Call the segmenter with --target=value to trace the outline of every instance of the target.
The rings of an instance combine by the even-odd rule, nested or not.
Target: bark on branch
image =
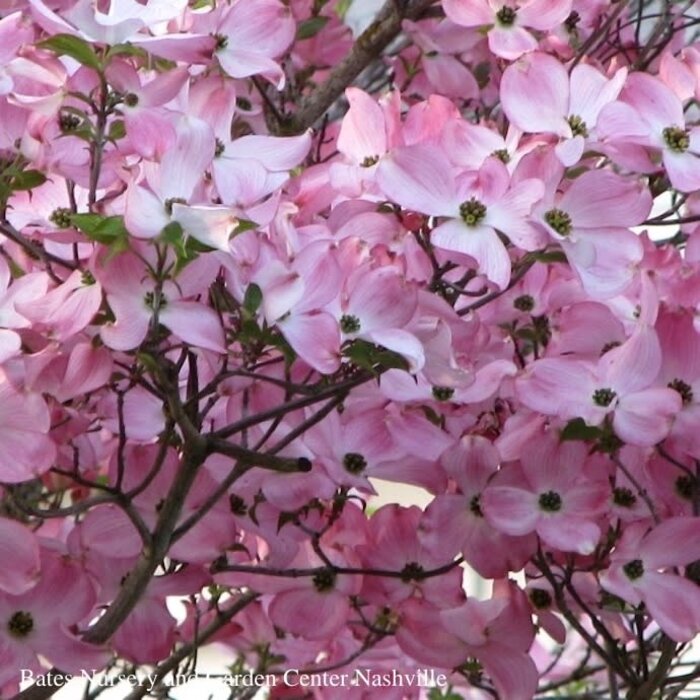
[[[346,87],[350,85],[369,64],[380,56],[383,51],[401,31],[401,26],[404,19],[417,20],[435,0],[387,0],[374,21],[357,39],[348,55],[332,71],[326,81],[313,90],[302,102],[296,113],[287,124],[283,125],[284,131],[290,133],[300,133],[311,127],[342,94]]]

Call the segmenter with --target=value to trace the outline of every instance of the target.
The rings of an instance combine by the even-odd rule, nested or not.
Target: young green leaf
[[[39,42],[38,46],[48,49],[59,55],[67,55],[84,65],[99,71],[102,67],[101,61],[89,43],[78,37],[68,34],[58,34],[49,38]]]

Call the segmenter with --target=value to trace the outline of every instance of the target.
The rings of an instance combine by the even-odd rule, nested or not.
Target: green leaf
[[[583,440],[596,440],[601,434],[601,429],[597,427],[587,425],[585,421],[581,418],[576,418],[569,421],[561,432],[560,437],[560,441]]]
[[[26,170],[15,175],[10,182],[10,186],[13,191],[26,190],[30,190],[43,184],[47,179],[45,175],[39,171],[35,170]]]
[[[269,340],[270,344],[278,349],[284,357],[285,362],[288,368],[296,360],[297,356],[294,350],[281,333],[275,333]]]
[[[547,264],[554,263],[567,263],[567,257],[563,251],[553,250],[554,251],[538,252],[531,253],[532,257],[538,262]]]
[[[152,373],[156,373],[159,369],[159,365],[157,360],[153,356],[148,353],[143,351],[136,352],[136,358],[144,368],[148,371]]]
[[[237,338],[242,344],[258,342],[262,337],[263,333],[255,321],[251,319],[247,319],[242,322],[240,328]]]
[[[409,363],[404,357],[397,352],[381,348],[375,355],[376,362],[384,369],[400,369],[405,371],[409,371]]]
[[[163,241],[176,247],[180,246],[184,246],[184,232],[180,222],[174,221],[166,225],[161,232],[160,237]]]
[[[451,687],[449,687],[444,691],[439,688],[433,688],[429,691],[428,696],[428,700],[464,700],[463,696],[453,691]]]
[[[125,124],[123,120],[116,120],[110,124],[108,135],[109,140],[116,141],[125,137],[126,135],[126,131]]]
[[[128,43],[124,43],[122,44],[117,44],[111,47],[110,48],[107,53],[107,59],[110,59],[116,56],[123,55],[130,56],[147,57],[147,52],[143,49]]]
[[[444,428],[444,417],[437,413],[431,406],[421,405],[420,407],[427,419],[432,423],[438,427]]]
[[[304,40],[312,38],[315,36],[325,27],[329,20],[329,18],[324,16],[319,16],[311,17],[311,18],[300,23],[297,29],[296,38],[298,40]]]
[[[116,216],[104,217],[97,214],[84,213],[70,215],[71,223],[82,232],[91,240],[107,245],[112,245],[119,242],[122,246],[126,241],[128,236],[128,232],[124,225],[123,216]]]
[[[90,44],[78,37],[68,34],[58,34],[40,42],[38,46],[49,49],[59,55],[66,55],[72,57],[81,64],[99,71],[102,67],[100,60]]]
[[[473,71],[473,74],[477,82],[478,86],[482,89],[486,87],[490,81],[491,69],[491,62],[485,61],[477,64]]]
[[[198,258],[200,253],[213,251],[214,249],[187,235],[178,221],[172,221],[162,231],[159,238],[173,247],[176,257],[176,264],[175,271],[176,275],[180,271],[189,263]]]
[[[361,368],[374,371],[374,363],[372,360],[372,352],[373,348],[372,344],[359,339],[354,341],[343,350],[343,355],[349,359],[352,363]]]
[[[343,20],[347,12],[352,4],[353,0],[339,0],[336,6],[335,10],[340,19]]]
[[[254,283],[250,283],[246,290],[243,302],[243,307],[251,316],[255,314],[262,302],[263,296],[260,287]]]
[[[258,224],[250,220],[243,219],[239,219],[236,228],[232,231],[232,236],[238,235],[245,232],[249,230],[253,230],[258,228]]]
[[[393,368],[400,369],[407,371],[409,367],[408,363],[404,357],[395,352],[360,339],[356,339],[344,349],[343,354],[351,360],[357,366],[371,371],[375,374],[378,369],[389,369]]]

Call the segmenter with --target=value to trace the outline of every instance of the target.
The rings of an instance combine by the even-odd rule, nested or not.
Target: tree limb
[[[288,122],[280,125],[285,133],[300,133],[311,127],[342,94],[345,89],[373,61],[379,57],[382,52],[400,32],[404,19],[417,20],[435,0],[386,0],[375,20],[355,41],[350,52],[332,71],[325,82],[312,91],[302,102],[297,112]]]

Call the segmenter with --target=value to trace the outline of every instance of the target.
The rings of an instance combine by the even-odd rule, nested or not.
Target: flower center
[[[584,120],[580,116],[576,115],[570,115],[567,120],[572,132],[573,136],[579,136],[588,137],[589,134],[587,126]]]
[[[418,562],[408,562],[401,572],[401,580],[406,583],[412,580],[421,580],[424,576],[425,570]]]
[[[485,218],[487,210],[486,206],[473,197],[470,200],[462,203],[459,208],[460,215],[465,224],[470,227],[474,227],[480,224]]]
[[[616,487],[613,492],[613,502],[620,507],[629,508],[633,507],[636,503],[637,499],[633,492],[629,488],[623,487]]]
[[[535,305],[535,301],[532,296],[528,295],[521,295],[514,300],[513,304],[516,309],[523,312],[527,312],[532,311]]]
[[[453,397],[454,393],[454,389],[450,387],[433,386],[432,390],[432,394],[434,398],[438,401],[449,401]]]
[[[685,405],[692,403],[694,397],[692,387],[681,379],[677,378],[670,382],[667,386],[677,392],[681,396],[682,402]]]
[[[336,578],[336,573],[331,569],[327,569],[320,572],[313,577],[313,585],[319,593],[331,591],[334,587]]]
[[[644,572],[644,568],[643,563],[640,559],[636,559],[629,562],[622,567],[624,572],[630,580],[635,580],[643,576]]]
[[[237,494],[231,494],[229,498],[229,504],[231,512],[236,515],[240,516],[244,516],[248,513],[248,509],[244,499]]]
[[[697,486],[697,482],[695,478],[689,475],[680,475],[675,481],[675,487],[677,494],[686,500],[693,500]]]
[[[570,34],[576,32],[577,26],[581,18],[579,13],[574,10],[569,15],[564,22],[566,29]]]
[[[225,145],[223,141],[217,137],[216,139],[214,157],[217,158],[221,156],[225,150]]]
[[[30,634],[34,627],[34,623],[32,615],[28,612],[24,611],[16,611],[7,623],[7,630],[13,637],[24,638]]]
[[[572,227],[572,221],[570,215],[563,210],[554,208],[548,211],[544,214],[544,218],[547,224],[558,233],[563,236],[567,236],[571,233]]]
[[[215,47],[215,51],[221,50],[227,47],[228,43],[228,38],[226,35],[217,33],[212,35],[216,42]]]
[[[557,492],[551,491],[540,494],[538,502],[541,510],[548,512],[558,512],[562,506],[562,500],[560,495]]]
[[[96,282],[94,275],[88,270],[84,270],[81,275],[81,284],[84,286],[93,286]]]
[[[367,466],[367,462],[362,454],[352,452],[350,453],[346,453],[343,458],[343,467],[351,474],[356,475],[364,471]]]
[[[471,499],[469,503],[469,509],[471,513],[477,517],[483,517],[483,512],[481,506],[481,494],[475,494]]]
[[[139,96],[133,93],[127,93],[123,99],[124,104],[129,107],[133,107],[137,106],[139,102]]]
[[[81,125],[82,121],[78,116],[70,113],[62,112],[59,117],[59,127],[62,132],[72,132],[76,130]]]
[[[368,156],[364,158],[360,165],[364,168],[369,168],[376,164],[379,160],[379,155],[374,155],[372,156]]]
[[[355,333],[359,332],[361,326],[360,321],[357,316],[353,315],[343,315],[340,320],[340,328],[342,332],[346,334]]]
[[[496,13],[496,17],[500,25],[505,27],[509,27],[513,25],[515,21],[517,13],[516,9],[508,6],[504,6]]]
[[[609,388],[602,388],[594,391],[592,398],[595,404],[601,407],[606,407],[610,405],[616,396],[616,392]]]
[[[59,228],[64,229],[71,226],[71,219],[72,213],[70,209],[61,207],[53,211],[49,217],[49,221],[54,224]]]
[[[156,306],[156,294],[151,291],[145,293],[144,302],[147,307],[152,310],[155,310]],[[160,294],[157,300],[157,305],[159,309],[163,309],[167,304],[167,300],[164,295]]]
[[[179,204],[186,205],[187,203],[185,199],[180,197],[172,197],[174,198],[169,198],[165,200],[164,205],[164,209],[168,216],[171,216],[173,211],[173,204]]]
[[[505,164],[509,163],[511,158],[509,153],[507,149],[503,148],[502,149],[498,149],[494,151],[491,155],[499,159]]]
[[[529,596],[530,600],[536,609],[545,609],[551,606],[552,600],[551,594],[547,590],[536,588],[530,589]]]
[[[690,138],[688,133],[686,130],[676,126],[672,126],[664,129],[663,132],[663,137],[665,142],[669,149],[675,152],[680,153],[687,151],[690,145]]]

